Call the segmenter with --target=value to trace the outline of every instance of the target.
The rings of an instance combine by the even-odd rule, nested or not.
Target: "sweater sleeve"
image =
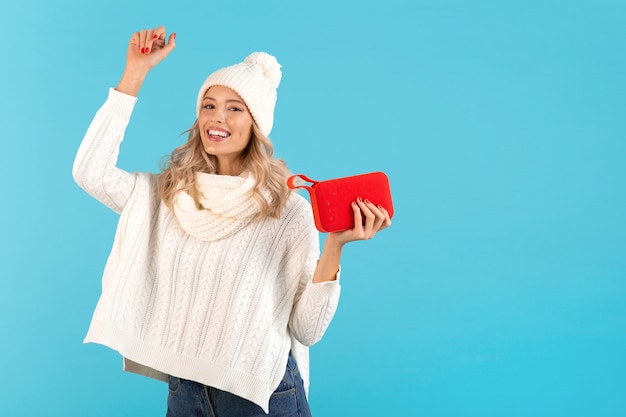
[[[127,201],[135,183],[135,175],[116,167],[119,148],[136,102],[138,98],[110,89],[108,98],[103,105],[97,112],[89,127],[79,148],[74,162],[72,174],[76,183],[88,193],[113,210],[120,213]]]
[[[313,283],[312,279],[319,256],[319,236],[314,224],[312,216],[306,224],[311,225],[302,233],[302,238],[296,247],[300,253],[306,253],[304,266],[300,275],[299,286],[295,299],[290,320],[290,330],[297,341],[306,346],[310,346],[316,343],[321,339],[329,325],[337,309],[340,293],[339,272],[336,280],[320,283]],[[298,255],[291,258],[297,259]],[[307,211],[310,212],[310,206]]]
[[[304,288],[294,309],[291,320],[291,331],[299,342],[306,346],[311,346],[321,340],[333,317],[337,308],[340,292],[339,273],[336,280],[322,283],[314,283],[310,280]]]

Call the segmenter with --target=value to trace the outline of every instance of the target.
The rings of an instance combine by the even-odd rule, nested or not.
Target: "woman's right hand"
[[[176,45],[175,41],[176,35],[175,33],[170,34],[166,44],[166,29],[162,25],[155,29],[142,30],[133,34],[129,42],[126,57],[126,66],[121,81],[115,89],[123,93],[136,96],[148,72],[168,56],[170,52],[174,49]]]

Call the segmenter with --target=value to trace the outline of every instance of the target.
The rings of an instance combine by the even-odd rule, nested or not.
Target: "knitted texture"
[[[236,91],[246,104],[261,132],[266,136],[270,134],[273,125],[274,113],[277,97],[277,89],[282,78],[281,67],[275,57],[264,52],[255,52],[246,57],[243,62],[215,71],[203,83],[198,94],[196,110],[198,117],[205,92],[212,86],[217,85],[228,87]]]
[[[186,233],[158,196],[155,176],[148,173],[132,174],[115,167],[118,149],[135,102],[133,98],[111,90],[109,98],[95,116],[77,153],[73,174],[77,183],[93,196],[121,214],[112,248],[103,274],[102,291],[85,341],[103,344],[122,353],[126,370],[166,381],[168,374],[192,380],[227,391],[252,401],[268,412],[269,399],[284,374],[288,353],[292,350],[308,391],[309,379],[308,346],[318,341],[324,333],[336,309],[340,290],[338,281],[314,284],[312,278],[319,254],[318,234],[314,227],[311,208],[304,198],[293,192],[280,218],[252,219],[237,232],[219,240],[200,240]]]
[[[255,183],[254,177],[247,173],[237,176],[232,176],[201,173],[196,173],[196,187],[201,208],[198,208],[193,198],[188,193],[179,193],[176,197],[174,203],[174,213],[182,228],[190,235],[205,241],[218,240],[230,236],[239,231],[260,213],[260,205],[253,197],[253,190]],[[271,196],[267,191],[264,196],[269,201]]]

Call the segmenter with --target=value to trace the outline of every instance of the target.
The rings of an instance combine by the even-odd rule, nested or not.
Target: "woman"
[[[175,33],[166,38],[165,27],[135,32],[129,43],[124,74],[94,118],[77,153],[72,174],[78,184],[97,199],[121,214],[113,245],[103,276],[103,289],[85,341],[103,344],[121,352],[126,370],[170,382],[167,416],[207,415],[228,416],[284,415],[288,416],[310,415],[306,394],[308,390],[308,347],[321,339],[334,314],[339,299],[339,262],[344,243],[370,238],[391,224],[387,211],[361,199],[353,203],[355,226],[352,230],[328,234],[320,256],[318,236],[308,202],[285,186],[289,172],[283,162],[272,157],[273,149],[268,136],[272,127],[277,88],[281,77],[280,65],[273,56],[260,52],[251,54],[244,62],[213,72],[204,82],[197,96],[197,118],[184,145],[173,151],[167,167],[159,174],[125,172],[115,166],[120,145],[140,88],[148,72],[175,48]]]

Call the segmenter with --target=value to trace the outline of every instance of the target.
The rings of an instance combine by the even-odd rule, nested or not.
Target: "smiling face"
[[[243,153],[252,137],[252,129],[253,119],[246,105],[239,95],[232,89],[221,86],[212,86],[206,92],[202,100],[198,121],[202,143],[206,153],[217,156],[219,167],[219,174],[228,175],[239,175],[243,160]]]

